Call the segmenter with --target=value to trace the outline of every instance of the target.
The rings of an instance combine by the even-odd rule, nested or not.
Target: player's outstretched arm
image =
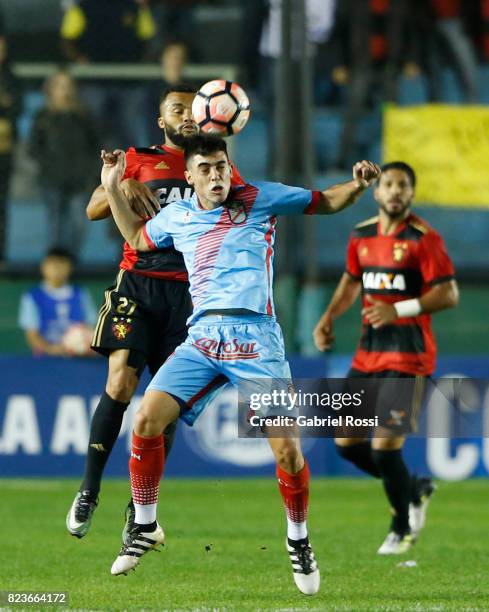
[[[360,281],[355,279],[347,273],[344,273],[326,310],[318,322],[313,332],[313,336],[315,344],[319,351],[324,351],[330,349],[334,343],[335,337],[333,333],[333,321],[338,318],[352,306],[360,293],[361,285]]]
[[[423,313],[430,314],[458,306],[459,294],[458,286],[455,280],[450,280],[436,285],[421,297],[397,302],[393,305],[381,301],[367,296],[370,305],[363,308],[362,315],[366,317],[370,324],[376,329],[391,323],[399,318],[413,317]]]
[[[122,235],[131,247],[139,251],[149,251],[150,249],[144,237],[143,230],[146,221],[144,220],[131,209],[127,198],[121,186],[121,180],[125,170],[125,154],[122,150],[117,150],[113,153],[109,153],[102,151],[101,156],[103,161],[103,165],[101,175],[101,181],[106,193],[109,205],[114,219]]]
[[[356,163],[353,169],[353,180],[346,183],[335,185],[321,192],[321,199],[316,210],[316,214],[334,214],[353,204],[380,176],[381,170],[379,166],[371,161],[364,161]]]
[[[144,219],[151,218],[160,211],[160,205],[158,200],[147,186],[133,178],[128,178],[121,181],[120,185],[125,195],[132,210],[139,216]],[[101,184],[93,193],[86,210],[87,216],[90,220],[99,220],[107,218],[111,215],[111,210],[104,187]]]

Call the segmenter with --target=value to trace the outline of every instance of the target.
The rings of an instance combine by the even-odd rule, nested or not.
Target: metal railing
[[[130,80],[155,80],[162,78],[161,67],[156,63],[98,64],[67,64],[66,67],[73,76],[78,79]],[[235,65],[225,64],[190,64],[184,68],[184,78],[204,81],[210,78],[220,78],[232,81],[236,79],[238,70]],[[12,66],[13,73],[21,79],[44,79],[60,69],[60,64],[52,62],[38,63],[15,62]]]

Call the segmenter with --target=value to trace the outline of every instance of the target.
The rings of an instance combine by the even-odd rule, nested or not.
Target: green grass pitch
[[[296,590],[284,545],[284,514],[273,478],[246,480],[165,480],[161,486],[159,520],[166,530],[167,544],[160,554],[149,553],[129,576],[112,577],[109,569],[119,549],[123,510],[128,498],[128,484],[124,481],[106,481],[90,533],[81,541],[66,534],[64,520],[78,483],[65,480],[0,480],[0,590],[69,591],[69,609],[84,610],[342,610],[456,611],[489,609],[488,548],[489,482],[480,479],[458,483],[441,483],[428,514],[428,524],[413,551],[401,557],[381,558],[375,552],[386,534],[389,518],[380,484],[371,480],[314,479],[312,483],[309,530],[321,571],[321,592],[315,597],[305,597]],[[401,560],[416,560],[417,567],[397,567]]]

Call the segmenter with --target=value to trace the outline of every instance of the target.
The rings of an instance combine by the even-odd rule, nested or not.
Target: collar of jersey
[[[414,215],[411,211],[410,213],[398,227],[395,231],[395,232],[391,234],[385,235],[381,232],[380,223],[380,219],[377,225],[377,235],[379,236],[393,238],[391,237],[395,237],[408,226],[410,221],[413,219]]]
[[[71,298],[73,294],[73,285],[66,285],[56,288],[51,287],[42,281],[41,286],[48,295],[54,299],[61,300],[65,300]]]
[[[196,209],[202,212],[211,213],[217,210],[221,212],[224,207],[222,204],[219,206],[213,209],[206,209],[201,205],[197,195],[195,192],[191,197],[191,201]]]
[[[163,153],[167,153],[183,157],[184,153],[183,150],[174,149],[174,148],[168,146],[168,145],[163,144],[161,145],[157,145],[153,148],[157,151]]]

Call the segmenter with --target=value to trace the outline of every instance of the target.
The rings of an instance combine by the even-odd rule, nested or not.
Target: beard
[[[193,137],[197,132],[194,133],[187,136],[179,132],[170,126],[168,125],[164,128],[166,138],[167,138],[175,145],[183,149],[189,138]]]
[[[404,218],[409,210],[411,203],[409,202],[403,206],[400,210],[394,211],[388,209],[384,204],[380,204],[379,207],[390,219],[394,220],[398,220]]]

